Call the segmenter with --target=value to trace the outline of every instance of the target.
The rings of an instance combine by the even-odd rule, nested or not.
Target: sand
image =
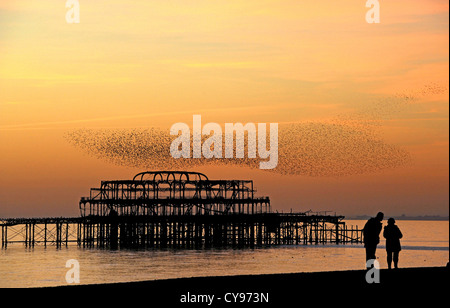
[[[448,277],[448,267],[432,267],[428,268],[407,268],[394,270],[380,269],[380,283],[367,284],[365,270],[306,273],[230,276],[186,278],[124,283],[89,285],[75,285],[60,287],[39,289],[45,292],[61,292],[67,296],[76,296],[84,301],[89,298],[88,302],[97,301],[102,306],[117,306],[121,303],[129,305],[142,305],[146,307],[174,307],[197,306],[208,307],[238,305],[242,307],[250,305],[255,306],[291,307],[335,305],[352,307],[370,304],[370,306],[390,306],[394,304],[422,304],[426,302],[428,307],[438,305],[440,301],[446,300],[449,288]]]

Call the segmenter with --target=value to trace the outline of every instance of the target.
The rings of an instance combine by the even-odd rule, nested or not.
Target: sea
[[[0,250],[0,288],[61,286],[76,283],[83,284],[95,284],[206,276],[242,275],[355,270],[365,269],[365,253],[363,244],[316,244],[234,249],[230,248],[214,249],[147,249],[137,250],[125,249],[113,250],[94,248],[80,248],[75,244],[60,248],[53,246],[44,247],[37,245],[32,248],[16,243]],[[402,244],[399,261],[399,267],[425,267],[446,266],[449,261],[449,221],[396,220],[403,234]],[[377,249],[377,258],[381,268],[387,268],[385,242],[383,237]],[[346,225],[362,228],[366,221],[360,220],[346,220]],[[74,278],[73,271],[76,266],[79,270],[78,283]]]

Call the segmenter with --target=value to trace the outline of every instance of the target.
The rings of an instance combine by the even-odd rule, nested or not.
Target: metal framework
[[[61,246],[73,243],[85,247],[106,247],[114,249],[121,247],[172,247],[191,248],[231,246],[238,247],[332,243],[362,243],[362,230],[347,228],[342,216],[330,215],[326,213],[276,213],[271,211],[270,201],[268,197],[256,197],[252,180],[211,180],[203,173],[178,171],[150,171],[137,174],[132,180],[101,181],[100,188],[91,188],[90,196],[81,198],[79,203],[80,217],[66,218],[24,218],[0,219],[2,248],[6,248],[9,243],[23,243],[27,246],[38,244]]]
[[[81,217],[92,216],[105,216],[110,215],[112,211],[116,212],[119,216],[198,215],[251,214],[271,212],[269,197],[254,198],[253,180],[209,180],[207,176],[201,173],[173,171],[159,171],[157,172],[144,172],[138,174],[131,180],[102,181],[100,188],[92,188],[89,197],[82,197],[79,205]]]

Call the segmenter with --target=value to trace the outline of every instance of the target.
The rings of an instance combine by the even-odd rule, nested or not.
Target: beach
[[[150,306],[156,307],[152,303],[160,303],[157,307],[163,307],[161,303],[165,306],[182,307],[186,304],[204,306],[216,306],[238,304],[244,306],[249,304],[282,307],[294,306],[299,307],[305,304],[310,300],[317,304],[336,304],[340,302],[348,303],[365,299],[384,306],[387,302],[396,303],[403,303],[414,302],[418,300],[427,300],[430,304],[447,298],[448,282],[448,267],[441,267],[388,269],[380,269],[380,282],[370,284],[366,282],[366,270],[360,270],[306,273],[225,276],[185,278],[123,283],[84,285],[75,285],[33,289],[50,293],[55,291],[71,294],[101,294],[101,301],[106,304],[129,299],[136,301],[143,298]]]

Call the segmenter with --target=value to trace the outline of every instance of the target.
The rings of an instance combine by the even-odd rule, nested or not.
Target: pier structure
[[[27,247],[39,244],[60,246],[74,244],[81,247],[122,248],[170,247],[187,248],[218,247],[252,247],[276,245],[298,245],[334,243],[341,244],[362,242],[362,230],[347,227],[342,216],[308,212],[300,213],[284,213],[272,212],[269,197],[256,197],[252,180],[210,180],[203,173],[177,171],[140,172],[131,180],[102,181],[99,188],[91,188],[89,197],[82,197],[79,203],[80,216],[69,218],[24,218],[0,219],[2,248],[6,248],[9,243],[24,243]]]

